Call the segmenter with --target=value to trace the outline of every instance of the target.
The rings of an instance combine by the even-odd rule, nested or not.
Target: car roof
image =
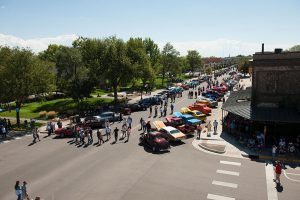
[[[186,118],[190,117],[194,117],[193,116],[188,114],[183,114],[185,115],[181,115]]]
[[[112,114],[114,112],[107,111],[109,112],[104,112],[100,114]]]
[[[173,130],[178,130],[175,128],[170,126],[166,126],[166,127],[161,128],[169,132]]]

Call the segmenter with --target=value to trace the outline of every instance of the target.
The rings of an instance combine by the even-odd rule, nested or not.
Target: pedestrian
[[[52,135],[51,134],[51,122],[48,122],[47,125],[46,129],[47,127],[48,136]]]
[[[164,106],[164,116],[166,116],[167,112],[167,106]]]
[[[22,194],[22,199],[25,200],[30,200],[29,196],[27,192],[27,182],[25,181],[23,181],[23,184],[21,188]]]
[[[34,129],[32,132],[33,139],[32,143],[36,143],[37,135],[36,136],[36,131]]]
[[[155,111],[155,115],[153,116],[157,117],[158,107],[156,104],[154,109]]]
[[[89,138],[89,142],[87,143],[92,144],[93,142],[93,132],[91,128],[89,126],[88,132]]]
[[[218,123],[216,119],[215,119],[213,123],[214,131],[214,133],[217,133],[217,129]]]
[[[274,161],[275,160],[277,148],[276,145],[273,145],[272,148],[272,161]]]
[[[127,126],[127,121],[125,117],[123,119],[123,125],[126,124]]]
[[[152,115],[152,106],[150,106],[149,109],[149,117],[153,116]]]
[[[142,117],[141,116],[140,123],[141,127],[140,130],[144,129],[143,128],[143,121],[144,121]]]
[[[74,139],[77,144],[77,142],[79,137],[79,133],[80,129],[79,126],[75,125],[74,128],[73,133],[74,131]]]
[[[122,112],[120,112],[119,118],[119,122],[121,122],[123,117],[122,114]]]
[[[126,124],[122,125],[122,137],[120,138],[125,138],[126,137],[126,133],[127,129],[128,128]]]
[[[282,170],[282,166],[280,161],[276,161],[275,168],[276,179],[274,181],[278,184],[280,185],[280,177]]]
[[[118,135],[119,129],[116,127],[114,130],[115,143],[116,143],[118,139]]]
[[[195,98],[197,98],[197,91],[195,91]]]
[[[84,138],[85,136],[84,129],[82,128],[80,128],[80,135],[81,145],[85,144]]]
[[[7,127],[10,129],[12,127],[10,119],[8,119],[7,122]]]
[[[111,137],[111,130],[110,126],[109,126],[105,128],[105,132],[107,137],[107,140],[108,142]]]
[[[174,106],[172,102],[170,106],[171,110],[171,114],[173,114],[174,108]]]
[[[15,192],[17,196],[17,200],[23,200],[21,199],[22,197],[22,189],[20,185],[20,182],[18,181],[16,181],[15,185],[14,189],[15,187]]]
[[[130,115],[129,116],[127,120],[128,126],[129,127],[131,128],[132,120],[132,119]]]
[[[146,125],[147,133],[148,134],[149,134],[151,130],[151,125],[149,120]]]
[[[6,126],[2,126],[1,131],[3,135],[3,138],[6,138],[7,136],[7,131],[5,127]]]
[[[163,100],[161,98],[160,102],[161,108],[163,105]]]
[[[223,100],[222,98],[223,101],[223,105],[225,102],[225,97],[223,97]]]
[[[39,132],[38,128],[36,126],[35,130],[36,134],[36,138],[40,141]]]
[[[107,118],[105,122],[105,127],[109,127],[110,125],[109,121],[108,120]]]
[[[200,135],[202,130],[202,127],[199,123],[197,126],[197,139],[200,139]]]
[[[99,128],[97,131],[98,145],[102,145],[100,144],[104,143],[103,137],[101,132]]]
[[[147,128],[145,120],[143,120],[143,134],[146,132]]]
[[[161,105],[160,110],[160,117],[164,116],[163,115],[163,110]]]
[[[131,128],[128,128],[127,131],[127,141],[129,141],[129,139],[131,132]]]

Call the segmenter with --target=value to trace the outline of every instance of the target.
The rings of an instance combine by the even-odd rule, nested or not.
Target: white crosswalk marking
[[[275,184],[273,180],[274,178],[274,174],[273,165],[270,163],[269,163],[265,166],[266,176],[267,188],[267,192],[268,200],[278,200],[277,192],[275,188]]]
[[[207,199],[216,200],[235,200],[235,198],[228,197],[219,195],[209,194],[207,195]]]
[[[217,173],[224,174],[228,175],[239,176],[239,172],[230,171],[224,170],[217,170]]]
[[[241,166],[241,163],[236,162],[224,161],[221,160],[220,163],[222,164],[233,165],[237,166]]]
[[[227,187],[236,188],[239,186],[237,184],[225,182],[217,181],[214,180],[212,183],[214,185],[224,186]]]
[[[7,141],[3,141],[3,143],[9,143],[11,141],[5,140]]]
[[[20,137],[17,137],[15,138],[14,139],[18,140],[23,138]]]

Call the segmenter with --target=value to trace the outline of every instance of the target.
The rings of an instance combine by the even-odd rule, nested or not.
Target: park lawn
[[[99,94],[100,96],[105,95],[111,93],[110,91],[106,91],[101,89],[94,89],[96,90],[92,91],[91,95],[96,96]]]
[[[39,117],[39,112],[44,111],[54,111],[58,113],[59,114],[63,114],[67,112],[67,110],[77,109],[77,102],[70,98],[65,98],[63,99],[59,99],[47,101],[37,102],[28,103],[23,105],[20,110],[20,117],[23,118],[34,118],[38,119],[40,116]],[[113,99],[97,98],[88,98],[84,100],[83,100],[81,104],[89,105],[90,106],[94,106],[99,105],[103,103],[111,103]],[[3,112],[0,113],[0,117],[13,117],[17,116],[15,110],[11,110],[11,112],[7,111]]]

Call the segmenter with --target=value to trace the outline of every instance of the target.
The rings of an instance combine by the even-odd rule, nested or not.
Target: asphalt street
[[[53,136],[42,138],[42,141],[30,146],[32,138],[26,136],[20,139],[4,144],[0,144],[0,199],[7,200],[15,199],[14,186],[16,180],[28,181],[28,191],[31,197],[39,196],[46,200],[83,200],[101,199],[105,200],[160,199],[168,200],[185,199],[225,199],[231,200],[236,199],[251,200],[255,199],[268,200],[266,180],[265,163],[244,159],[216,156],[195,149],[191,144],[194,138],[185,139],[181,144],[173,145],[168,153],[152,153],[151,150],[139,145],[138,139],[140,135],[139,119],[142,117],[151,121],[156,119],[148,117],[149,111],[132,113],[133,123],[133,129],[129,142],[120,139],[115,145],[108,142],[100,146],[92,145],[86,147],[82,146],[77,146],[73,143],[71,138],[57,139]],[[297,199],[299,195],[299,183],[290,181],[282,175],[283,191],[278,195],[278,199]],[[183,97],[176,100],[175,111],[195,101],[187,98],[187,91]],[[121,127],[121,123],[112,123],[112,129],[116,126]],[[284,191],[289,191],[288,195]]]

